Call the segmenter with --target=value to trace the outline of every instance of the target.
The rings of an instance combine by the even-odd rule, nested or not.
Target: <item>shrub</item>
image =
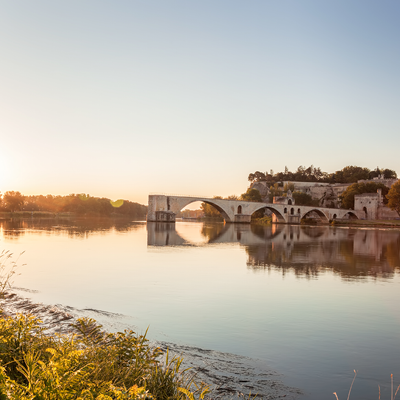
[[[162,349],[150,347],[145,335],[138,335],[128,329],[123,332],[111,333],[104,332],[95,320],[83,318],[71,325],[72,331],[70,335],[46,335],[45,329],[40,326],[40,320],[30,315],[19,315],[14,318],[8,317],[0,319],[0,400],[54,400],[58,399],[105,400],[117,399],[122,400],[150,399],[154,397],[158,399],[184,399],[193,387],[202,397],[209,389],[203,384],[197,387],[186,370],[181,369],[182,358],[177,357],[169,359],[168,355],[161,361]]]

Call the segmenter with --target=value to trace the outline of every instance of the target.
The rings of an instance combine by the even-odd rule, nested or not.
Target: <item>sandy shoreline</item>
[[[282,383],[282,377],[276,372],[268,368],[263,362],[242,356],[194,347],[159,341],[155,341],[154,345],[165,350],[169,349],[170,354],[182,356],[184,360],[183,364],[185,368],[191,368],[191,372],[196,373],[196,381],[203,381],[210,385],[212,390],[211,397],[215,399],[230,399],[238,397],[248,398],[251,391],[252,398],[256,393],[258,399],[294,399],[300,397],[301,393],[299,389],[288,387]],[[42,325],[49,334],[60,333],[66,334],[71,331],[70,324],[79,318],[86,317],[95,319],[107,330],[136,329],[123,323],[123,315],[98,310],[88,309],[83,310],[61,305],[48,305],[34,302],[23,295],[33,291],[21,288],[14,288],[6,293],[3,299],[0,299],[0,306],[6,314],[11,316],[21,313],[29,313],[34,315],[42,321]]]

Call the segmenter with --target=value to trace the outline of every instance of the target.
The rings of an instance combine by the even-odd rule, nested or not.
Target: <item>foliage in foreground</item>
[[[14,318],[6,317],[0,319],[0,400],[73,400],[107,400],[116,399],[120,400],[159,399],[182,399],[193,397],[203,398],[208,388],[204,386],[197,386],[187,371],[181,369],[182,359],[177,357],[169,359],[168,354],[160,361],[163,351],[158,348],[152,348],[145,337],[126,330],[118,333],[107,333],[101,330],[101,326],[91,319],[81,319],[72,325],[73,332],[69,335],[46,335],[37,318],[29,315],[19,315]]]

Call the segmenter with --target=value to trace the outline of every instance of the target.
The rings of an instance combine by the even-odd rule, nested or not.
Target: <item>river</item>
[[[149,327],[148,337],[152,340],[177,344],[184,347],[235,355],[264,371],[270,368],[284,385],[295,389],[289,393],[294,399],[335,399],[334,392],[342,399],[346,398],[355,370],[357,374],[350,399],[378,399],[378,384],[381,388],[381,399],[390,398],[390,375],[394,374],[395,383],[400,381],[400,230],[283,225],[263,226],[178,221],[175,225],[151,223],[140,221],[97,219],[0,219],[1,249],[9,250],[16,256],[23,252],[18,261],[18,275],[14,280],[15,291],[37,302],[67,306],[71,309],[103,312],[101,321],[109,330],[129,326],[141,333]],[[258,389],[264,384],[259,375],[259,382]]]

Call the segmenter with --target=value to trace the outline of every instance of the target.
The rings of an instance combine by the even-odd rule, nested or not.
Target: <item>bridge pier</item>
[[[171,210],[171,204],[169,196],[159,195],[150,195],[149,198],[148,207],[147,222],[170,222],[175,223],[176,213]]]
[[[231,222],[238,223],[247,223],[247,224],[251,223],[251,215],[237,214],[235,214],[235,216],[234,221]]]

